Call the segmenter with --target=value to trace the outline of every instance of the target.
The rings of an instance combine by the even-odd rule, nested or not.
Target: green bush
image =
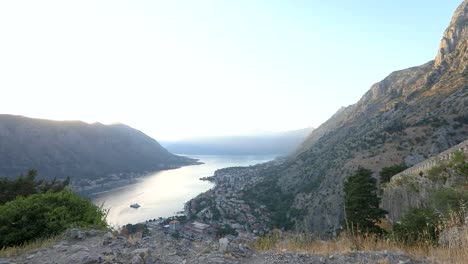
[[[389,182],[392,177],[397,174],[403,171],[408,168],[405,164],[398,164],[392,166],[386,167],[381,170],[379,174],[380,176],[380,184],[383,184]]]
[[[438,236],[437,231],[437,226],[439,222],[439,216],[433,209],[429,208],[413,208],[406,213],[400,222],[396,223],[393,227],[393,235],[396,240],[403,243],[408,244],[420,243],[431,244],[435,242]]]
[[[235,229],[230,226],[226,224],[225,225],[221,227],[217,227],[216,232],[216,236],[219,237],[223,237],[227,235],[232,235],[237,236],[238,234],[238,233]]]
[[[457,165],[465,163],[465,156],[463,152],[461,151],[455,151],[452,155],[451,162],[450,160],[451,165]]]
[[[34,194],[26,197],[19,197],[12,201],[0,206],[0,248],[2,247],[22,244],[26,242],[59,234],[70,227],[84,227],[103,228],[107,226],[105,220],[106,212],[99,207],[93,204],[89,199],[84,199],[71,191],[65,190],[58,192],[50,192],[38,194]]]
[[[58,192],[64,190],[67,185],[69,184],[70,178],[68,178],[64,181],[58,181],[55,179],[49,182],[44,180],[36,180],[37,170],[29,170],[26,176],[22,175],[15,179],[11,180],[4,178],[0,179],[0,205],[12,200],[13,200],[18,196],[26,196],[38,193],[53,192]]]
[[[432,168],[427,171],[428,177],[429,179],[433,181],[444,180],[445,183],[445,180],[444,175],[442,175],[446,170],[447,169],[445,164],[442,164],[434,166]]]
[[[454,152],[453,156],[450,162],[450,165],[455,168],[456,172],[465,177],[468,178],[468,163],[466,160],[465,154],[461,151],[457,151],[455,152]]]
[[[465,162],[465,163],[458,165],[457,164],[456,170],[458,173],[466,178],[468,178],[468,163]]]
[[[468,193],[464,191],[458,191],[452,188],[442,188],[442,189],[435,191],[430,195],[429,200],[430,206],[439,212],[444,213],[442,214],[447,214],[451,211],[457,212],[456,211],[460,210],[460,205],[468,203]]]
[[[150,235],[150,232],[146,224],[140,223],[136,224],[128,224],[122,227],[122,229],[120,232],[121,235],[127,236],[134,235],[138,233],[141,233],[142,237],[145,237]]]

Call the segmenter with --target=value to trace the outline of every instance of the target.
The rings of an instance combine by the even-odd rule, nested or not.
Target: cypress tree
[[[382,229],[377,225],[380,221],[387,213],[386,211],[379,207],[380,199],[377,194],[376,180],[372,176],[372,171],[361,167],[359,167],[357,171],[347,179],[344,185],[344,201],[346,217],[347,228],[351,228],[351,227],[359,232],[364,232],[381,233]]]

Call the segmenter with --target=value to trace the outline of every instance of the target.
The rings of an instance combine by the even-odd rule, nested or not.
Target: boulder
[[[64,237],[67,239],[77,239],[82,240],[86,238],[86,234],[85,232],[80,230],[76,228],[70,228],[65,232]]]
[[[131,254],[132,256],[137,255],[141,257],[142,258],[144,258],[149,255],[149,249],[147,248],[138,248],[140,249],[136,249],[131,252]]]
[[[144,264],[144,262],[142,258],[138,255],[134,255],[132,258],[130,263],[133,264]]]
[[[222,238],[220,239],[219,240],[219,251],[222,252],[226,252],[228,248],[229,244],[229,240],[226,238]]]
[[[110,232],[106,233],[103,237],[103,242],[104,246],[106,244],[110,244],[114,238],[113,234]]]

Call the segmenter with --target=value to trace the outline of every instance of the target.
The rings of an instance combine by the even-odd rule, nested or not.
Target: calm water
[[[104,203],[104,207],[110,209],[107,220],[111,225],[120,226],[129,223],[136,223],[160,217],[166,217],[174,215],[177,212],[183,210],[184,203],[201,193],[206,191],[214,186],[211,182],[198,180],[199,178],[213,175],[215,170],[226,167],[239,166],[246,166],[272,160],[275,156],[210,156],[206,155],[194,156],[189,156],[198,159],[206,164],[192,166],[188,166],[177,169],[159,172],[142,178],[138,183],[125,187],[108,191],[97,195],[93,197],[94,204],[100,204]],[[137,210],[129,207],[132,203],[137,203],[141,205]]]

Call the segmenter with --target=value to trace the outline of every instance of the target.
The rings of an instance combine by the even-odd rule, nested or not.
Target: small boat
[[[136,209],[140,207],[141,206],[137,203],[133,204],[132,204],[129,206]]]

